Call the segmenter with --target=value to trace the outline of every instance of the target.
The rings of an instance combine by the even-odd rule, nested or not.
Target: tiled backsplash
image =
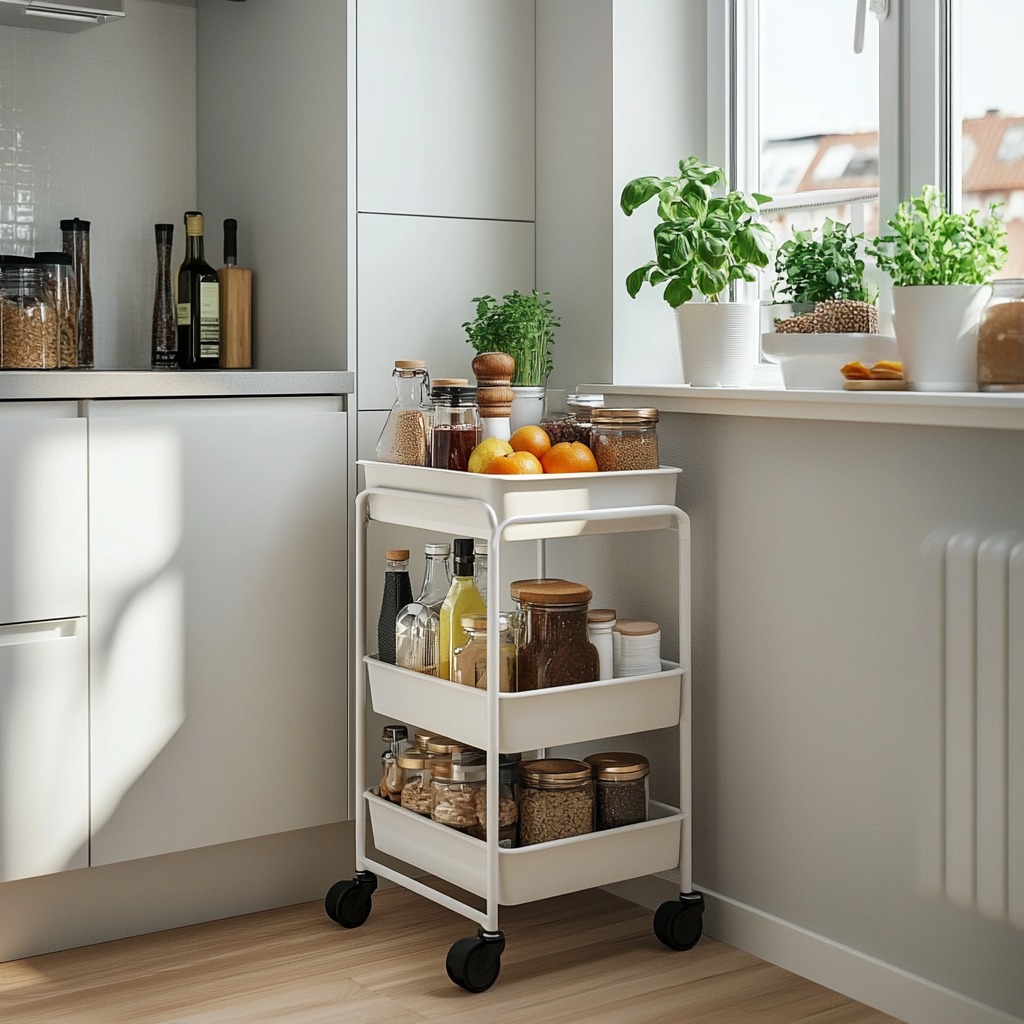
[[[196,202],[196,0],[130,0],[124,20],[71,34],[36,29],[0,27],[0,252],[22,254],[61,248],[60,220],[76,216],[91,221],[91,272],[94,309],[95,364],[100,368],[133,368],[149,366],[150,327],[156,264],[153,224],[163,222],[175,224],[174,261],[179,262],[184,252],[183,212]]]

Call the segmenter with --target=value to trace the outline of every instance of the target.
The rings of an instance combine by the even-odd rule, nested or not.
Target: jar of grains
[[[519,600],[524,610],[526,621],[523,641],[517,652],[517,690],[524,691],[596,681],[600,676],[599,652],[588,637],[587,612],[592,593],[588,587],[577,583],[551,580],[520,588]]]
[[[0,265],[0,367],[7,369],[53,369],[59,366],[59,343],[57,311],[51,294],[45,285],[45,268],[41,264],[27,260],[23,262],[6,262]]]
[[[450,756],[442,754],[434,754],[415,748],[410,748],[397,755],[396,762],[403,775],[403,785],[401,789],[401,806],[418,814],[429,816],[431,812],[431,779],[434,766],[443,761],[450,762]]]
[[[517,841],[518,809],[517,788],[518,755],[509,755],[501,754],[499,760],[498,807],[498,846],[504,848],[513,848]],[[484,841],[487,839],[487,792],[485,787],[478,794],[478,823],[468,830],[469,834]]]
[[[395,360],[393,374],[396,388],[396,399],[383,428],[376,447],[376,461],[402,465],[423,466],[428,465],[428,423],[427,392],[429,381],[425,362],[420,360]]]
[[[598,830],[622,827],[646,821],[648,813],[648,779],[650,768],[647,758],[639,754],[618,752],[592,754],[584,759],[591,767],[596,783],[597,821],[596,826]]]
[[[431,788],[431,817],[434,821],[465,832],[478,826],[480,809],[485,805],[486,765],[474,759],[472,764],[454,760],[440,761],[432,765]]]
[[[524,762],[520,766],[519,780],[520,800],[520,846],[527,846],[592,833],[595,825],[595,786],[590,765],[583,761],[568,759],[546,759]]]
[[[1024,280],[1009,279],[994,282],[992,296],[981,315],[978,331],[977,354],[977,376],[979,388],[986,391],[1024,391]]]
[[[636,409],[616,409],[594,408],[591,414],[591,447],[600,471],[650,470],[659,468],[657,428],[659,414],[657,409],[650,408]]]

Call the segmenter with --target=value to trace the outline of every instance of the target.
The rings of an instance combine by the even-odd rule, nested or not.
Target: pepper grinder
[[[512,356],[501,352],[485,352],[477,355],[472,361],[472,368],[477,381],[477,402],[482,423],[482,438],[497,438],[508,441],[511,435],[510,417],[513,394],[511,380],[515,370],[515,361]]]

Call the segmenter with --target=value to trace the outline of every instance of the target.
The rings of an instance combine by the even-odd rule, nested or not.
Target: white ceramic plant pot
[[[512,388],[513,396],[510,415],[509,428],[514,433],[520,426],[540,424],[544,412],[545,386],[529,387],[518,386]]]
[[[991,296],[991,285],[927,285],[893,287],[894,322],[897,346],[909,389],[917,391],[977,391],[977,337],[981,312]]]
[[[754,363],[758,330],[758,307],[751,303],[710,303],[688,302],[675,308],[682,359],[684,383],[699,387],[739,387],[748,384]]]

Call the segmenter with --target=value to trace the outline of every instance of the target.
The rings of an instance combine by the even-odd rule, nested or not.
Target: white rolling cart
[[[653,917],[656,938],[672,949],[691,949],[702,935],[703,897],[692,890],[691,861],[690,519],[673,503],[678,469],[534,476],[492,476],[362,461],[367,486],[356,498],[355,772],[356,808],[356,876],[333,884],[324,900],[328,917],[347,928],[366,922],[379,875],[463,915],[478,925],[477,936],[456,940],[447,955],[446,970],[453,982],[473,993],[486,990],[497,980],[504,943],[497,909],[677,868],[680,898],[662,904]],[[555,538],[647,531],[675,534],[678,557],[678,660],[664,662],[657,673],[520,693],[479,690],[385,664],[366,652],[367,528],[372,521],[489,541],[487,609],[489,638],[498,636],[502,545],[511,541],[536,540],[538,576],[544,576],[545,544]],[[679,727],[679,808],[651,800],[647,822],[526,847],[500,849],[498,819],[499,753],[528,751],[673,727]],[[366,779],[366,714],[368,706],[381,715],[469,743],[486,751],[487,781],[486,841],[476,839],[381,798]],[[375,850],[486,901],[484,911],[374,858],[368,850],[368,824]],[[488,644],[488,680],[499,678],[497,645]]]

